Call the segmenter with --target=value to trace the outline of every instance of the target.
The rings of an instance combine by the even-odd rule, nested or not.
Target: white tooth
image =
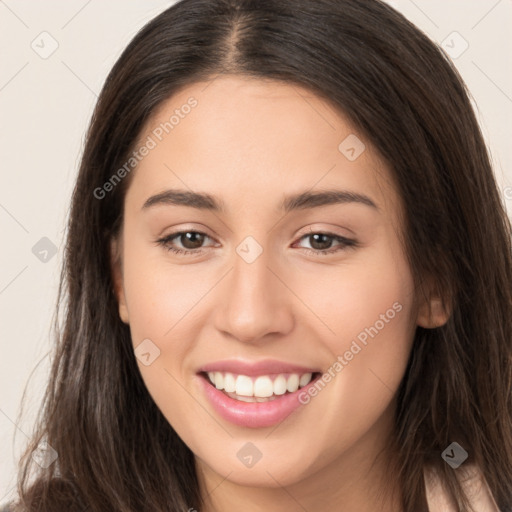
[[[294,392],[298,390],[299,386],[299,375],[297,374],[292,374],[288,377],[287,384],[287,390],[290,392]]]
[[[271,379],[267,376],[260,376],[255,380],[254,384],[254,388],[253,392],[254,396],[262,398],[272,396],[273,392],[273,385]]]
[[[287,381],[284,375],[280,374],[282,375],[277,376],[273,383],[273,391],[275,395],[282,395],[286,393],[287,389]]]
[[[236,382],[236,387],[235,391],[237,395],[242,396],[253,396],[253,383],[251,378],[247,376],[243,375],[238,375]]]
[[[306,373],[300,377],[299,386],[302,387],[306,385],[310,382],[312,377],[312,373]]]
[[[234,375],[230,373],[226,373],[224,376],[224,390],[227,392],[235,392],[236,387]]]
[[[224,380],[223,375],[221,372],[215,372],[215,385],[217,389],[223,389],[224,384]]]
[[[244,396],[237,396],[236,399],[237,400],[250,403],[254,402],[257,400],[256,398],[251,396],[252,397]]]
[[[240,396],[235,393],[228,392],[230,393],[226,393],[229,397],[237,400],[250,403],[255,402],[259,400],[269,400],[267,399],[259,399],[255,397],[251,396],[252,397],[244,396]]]
[[[214,372],[208,372],[208,376],[212,384],[215,384],[215,376]]]

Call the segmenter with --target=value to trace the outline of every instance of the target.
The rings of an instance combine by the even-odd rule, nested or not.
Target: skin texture
[[[383,469],[384,455],[375,460],[391,432],[396,391],[406,368],[416,326],[433,327],[447,320],[440,311],[416,300],[413,281],[399,237],[401,203],[386,165],[340,113],[323,100],[298,86],[228,75],[186,87],[160,107],[140,135],[141,142],[192,95],[199,103],[139,163],[127,192],[121,236],[112,245],[114,275],[121,319],[130,325],[134,348],[147,338],[159,348],[161,354],[148,366],[137,363],[149,392],[173,428],[194,453],[207,512],[218,510],[275,511],[316,510],[371,511],[399,511],[398,493],[392,501],[388,494],[395,486]],[[402,308],[312,400],[274,427],[254,429],[236,426],[219,417],[203,394],[196,372],[205,363],[232,358],[254,361],[269,358],[327,370],[365,328],[373,326],[397,302]],[[335,188],[369,196],[379,209],[352,202],[284,213],[278,209],[285,194]],[[171,187],[209,193],[224,201],[225,213],[166,204],[141,209],[146,199]],[[197,231],[206,233],[200,255],[176,255],[154,241],[177,231]],[[358,245],[326,255],[311,255],[307,249],[320,247],[307,234],[326,232],[356,240]],[[355,133],[367,147],[357,159],[351,162],[337,147],[349,135]],[[263,248],[263,253],[249,265],[235,249],[249,235]],[[252,442],[263,456],[251,469],[243,466],[236,453],[248,442]],[[191,249],[182,236],[173,240],[173,247]],[[323,252],[341,247],[334,238]]]

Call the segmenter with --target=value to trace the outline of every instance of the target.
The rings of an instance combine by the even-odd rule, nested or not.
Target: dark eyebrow
[[[338,190],[326,190],[317,192],[307,191],[294,195],[285,197],[281,208],[287,213],[293,210],[305,209],[319,207],[327,205],[353,203],[353,202],[362,204],[378,210],[379,209],[375,202],[367,196],[362,194]]]
[[[281,205],[282,210],[287,213],[294,210],[298,210],[307,209],[329,205],[351,203],[355,202],[365,205],[377,210],[379,209],[375,202],[367,196],[362,194],[338,190],[327,190],[323,191],[304,191],[304,192],[285,197]],[[208,193],[201,193],[184,190],[167,190],[147,199],[141,209],[146,209],[152,206],[166,204],[170,205],[185,206],[217,212],[225,212],[224,203]]]
[[[182,190],[166,190],[147,199],[141,209],[145,209],[155,205],[166,204],[170,205],[185,206],[200,209],[204,209],[217,212],[224,211],[223,204],[214,197],[209,194]]]

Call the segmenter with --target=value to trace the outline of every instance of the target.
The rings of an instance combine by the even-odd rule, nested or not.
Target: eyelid
[[[328,234],[332,236],[336,236],[349,239],[352,238],[358,238],[355,232],[347,227],[342,227],[338,225],[331,224],[327,224],[323,223],[321,226],[317,225],[309,225],[306,231],[300,231],[298,237],[301,237],[307,234],[314,233],[319,233]],[[332,228],[330,227],[325,228],[326,224],[328,226],[332,226]],[[340,230],[342,232],[336,232]]]
[[[158,235],[160,239],[177,233],[184,232],[196,232],[204,234],[210,237],[210,238],[214,238],[214,236],[208,233],[214,233],[211,229],[200,223],[192,223],[188,224],[187,223],[183,224],[177,224],[167,227],[160,232],[164,234]],[[167,234],[164,233],[170,232]]]

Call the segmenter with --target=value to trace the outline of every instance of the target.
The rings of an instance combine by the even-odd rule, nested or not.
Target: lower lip
[[[307,392],[308,387],[313,386],[318,377],[314,379],[307,385],[292,393],[287,393],[267,402],[244,402],[231,398],[211,384],[209,380],[203,375],[199,375],[199,377],[207,397],[216,411],[221,417],[230,422],[240,426],[252,428],[260,428],[269,427],[281,422],[294,411],[303,405],[298,398],[299,393]]]

